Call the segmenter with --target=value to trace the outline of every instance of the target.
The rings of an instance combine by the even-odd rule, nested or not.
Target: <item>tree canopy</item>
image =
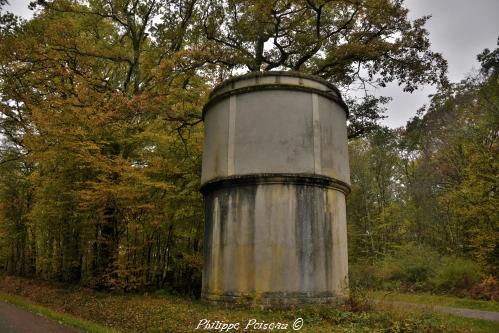
[[[351,108],[349,137],[354,137],[368,133],[381,118],[387,98],[376,98],[368,91],[371,86],[383,86],[394,81],[410,92],[423,84],[446,85],[447,64],[440,54],[430,50],[430,43],[424,25],[430,17],[426,16],[412,21],[408,18],[408,11],[401,0],[321,0],[272,0],[190,0],[160,1],[156,0],[100,1],[38,0],[33,6],[88,17],[98,21],[106,21],[113,29],[122,46],[130,50],[106,58],[127,67],[122,89],[136,91],[147,88],[152,79],[147,72],[143,51],[147,48],[148,59],[165,64],[167,58],[177,70],[193,69],[205,80],[213,85],[231,76],[249,71],[294,70],[321,76],[337,85],[346,92],[352,89],[365,91],[365,98],[346,99]],[[96,50],[85,50],[79,45],[70,51],[89,56],[107,56]]]

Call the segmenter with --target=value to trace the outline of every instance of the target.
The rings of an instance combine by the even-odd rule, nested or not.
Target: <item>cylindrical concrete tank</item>
[[[303,303],[335,303],[347,294],[347,242],[345,196],[349,191],[349,174],[346,119],[347,109],[337,89],[329,83],[316,77],[293,72],[257,72],[231,79],[214,89],[204,110],[205,134],[201,189],[205,199],[205,231],[202,297],[208,301],[230,304],[257,304],[267,306],[284,306]]]

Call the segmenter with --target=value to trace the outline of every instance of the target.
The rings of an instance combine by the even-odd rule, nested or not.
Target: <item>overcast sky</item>
[[[485,48],[495,49],[499,35],[499,0],[406,0],[405,2],[410,11],[409,15],[411,19],[417,18],[426,15],[433,15],[426,25],[433,50],[442,53],[449,66],[449,79],[454,82],[460,81],[475,68],[480,68],[475,56]],[[393,97],[392,101],[388,106],[387,118],[382,123],[388,126],[397,127],[405,125],[408,120],[415,115],[416,110],[428,101],[427,96],[435,91],[433,87],[423,87],[412,94],[403,92],[395,83],[385,88],[377,90],[375,94]],[[30,0],[9,0],[11,11],[24,17],[30,17],[32,13],[26,8]]]
[[[448,62],[448,77],[453,82],[460,82],[467,74],[471,73],[473,68],[478,69],[479,64],[475,57],[485,48],[495,49],[499,35],[499,0],[405,0],[406,5],[410,10],[409,15],[411,19],[427,15],[433,16],[426,24],[433,50],[441,53]],[[384,124],[393,127],[403,126],[410,118],[414,116],[417,109],[428,102],[427,96],[435,92],[433,86],[426,87],[411,94],[403,92],[396,84],[378,92],[382,95],[390,96],[394,99],[389,105],[387,114],[388,118],[384,120]]]

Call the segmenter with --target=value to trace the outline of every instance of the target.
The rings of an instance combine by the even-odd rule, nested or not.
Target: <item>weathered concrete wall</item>
[[[231,80],[214,90],[204,112],[205,128],[205,143],[203,156],[202,189],[205,196],[206,212],[203,285],[203,297],[211,301],[227,303],[252,303],[272,305],[334,302],[346,294],[348,265],[347,260],[345,195],[349,190],[349,175],[346,128],[346,109],[336,89],[329,84],[319,79],[294,73],[271,72],[244,76]]]
[[[265,76],[257,80],[251,77],[235,82],[235,88],[231,90],[224,86],[221,93],[216,90],[205,110],[205,138],[202,178],[203,183],[213,179],[235,175],[262,173],[304,173],[324,175],[349,183],[349,174],[346,123],[346,113],[344,107],[334,100],[336,93],[332,91],[319,94],[322,90],[314,91],[312,87],[308,87],[309,81],[315,86],[320,83],[311,80],[299,82],[299,78],[287,78],[297,80],[295,86],[283,83],[285,77],[280,79],[280,83],[275,83],[277,76],[271,77]],[[237,85],[249,81],[255,85],[244,87],[249,90],[238,90]],[[275,84],[264,86],[263,81],[272,79]]]

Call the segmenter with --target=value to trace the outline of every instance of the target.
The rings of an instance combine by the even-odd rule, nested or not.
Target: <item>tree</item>
[[[379,259],[395,248],[408,243],[437,250],[440,254],[468,258],[478,263],[483,271],[496,276],[498,268],[498,234],[499,230],[497,210],[498,202],[497,195],[498,155],[497,142],[499,125],[497,116],[499,108],[497,70],[497,51],[486,50],[477,57],[482,64],[481,72],[459,83],[447,86],[434,95],[429,106],[421,109],[405,128],[394,130],[376,130],[364,137],[350,141],[350,161],[352,177],[352,193],[348,199],[349,245],[353,261],[365,259]]]
[[[402,1],[264,1],[236,1],[214,0],[206,2],[203,21],[206,38],[216,44],[219,57],[216,61],[236,68],[245,67],[251,71],[279,69],[287,68],[319,75],[338,84],[348,84],[360,79],[366,82],[375,82],[382,85],[397,79],[405,86],[405,90],[412,91],[420,83],[438,83],[444,76],[446,64],[440,55],[429,50],[430,45],[424,25],[430,17],[423,17],[413,22],[409,21]],[[362,79],[362,70],[367,71],[366,79]]]
[[[180,16],[174,10],[191,2],[177,2],[175,9],[155,2],[94,1],[88,5],[62,0],[40,2],[42,9],[35,18],[13,31],[3,33],[0,60],[2,72],[2,130],[11,144],[19,144],[27,154],[22,160],[34,163],[35,167],[29,181],[34,188],[34,203],[28,214],[30,231],[36,236],[36,274],[42,277],[67,281],[80,281],[88,285],[130,289],[154,285],[175,284],[192,292],[189,275],[199,275],[200,245],[202,234],[201,200],[198,192],[200,163],[200,117],[207,86],[196,73],[196,68],[190,60],[196,57],[196,51],[186,49],[187,41],[193,38],[184,22],[192,15],[186,6]],[[170,34],[166,26],[151,26],[152,15],[161,11],[162,16],[178,23],[177,34]],[[179,35],[184,28],[184,36]]]
[[[364,138],[359,138],[351,141],[349,145],[352,188],[352,192],[348,199],[347,209],[350,232],[349,237],[350,251],[354,261],[363,258],[377,259],[381,257],[403,241],[408,239],[405,213],[407,206],[401,197],[403,192],[401,162],[398,147],[399,133],[387,128],[378,128]]]
[[[424,115],[414,118],[407,126],[407,139],[417,143],[414,150],[420,152],[415,156],[420,169],[425,170],[424,177],[414,184],[420,189],[412,195],[426,214],[426,218],[417,221],[419,226],[426,225],[437,232],[433,234],[442,236],[438,238],[433,236],[433,245],[442,250],[472,258],[481,264],[482,268],[490,273],[497,273],[498,234],[497,197],[496,193],[498,169],[497,158],[497,130],[499,126],[497,114],[499,107],[497,77],[497,59],[498,49],[492,52],[486,50],[477,57],[482,64],[481,73],[477,76],[472,76],[460,83],[441,91],[433,97],[432,102]],[[429,206],[421,207],[427,200],[417,196],[418,192],[432,200]]]
[[[254,71],[285,70],[290,69],[320,76],[345,89],[351,87],[364,89],[367,95],[359,104],[348,98],[351,109],[349,138],[362,135],[375,128],[383,110],[381,105],[387,102],[386,98],[376,98],[367,92],[370,86],[383,86],[394,81],[403,86],[405,91],[413,92],[420,84],[446,84],[445,76],[447,64],[440,54],[430,51],[430,45],[424,25],[430,17],[426,16],[411,22],[407,16],[408,11],[401,0],[361,0],[351,1],[309,0],[305,1],[283,0],[266,1],[230,0],[210,0],[202,3],[204,36],[212,44],[213,62],[226,72]]]

